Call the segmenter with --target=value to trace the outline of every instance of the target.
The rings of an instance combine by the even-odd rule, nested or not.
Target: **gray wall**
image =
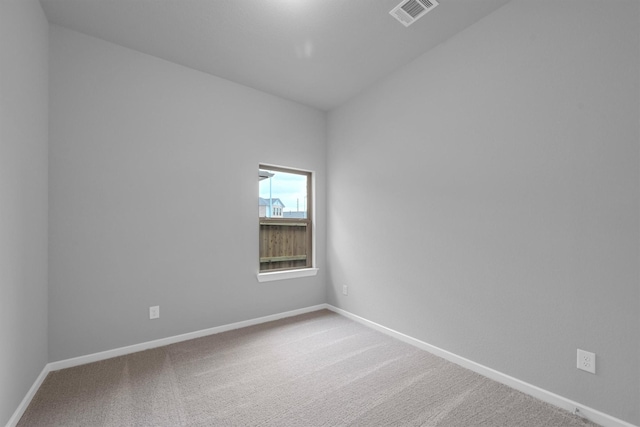
[[[37,0],[0,0],[0,404],[0,426],[6,423],[47,362],[47,185],[48,81],[48,24]]]
[[[326,301],[325,276],[325,113],[72,31],[53,26],[50,33],[51,130],[50,135],[50,362],[322,303]],[[318,276],[259,284],[255,276],[258,269],[257,173],[259,162],[303,168],[317,172],[317,263],[320,268]],[[160,305],[160,319],[148,320],[148,307]]]
[[[537,1],[515,0],[395,73],[328,116],[328,261],[330,270],[328,300],[332,304],[492,368],[635,424],[640,424],[639,189],[639,14],[637,1]],[[597,353],[597,376],[576,370],[576,348]],[[342,284],[349,285],[349,296],[341,295]]]

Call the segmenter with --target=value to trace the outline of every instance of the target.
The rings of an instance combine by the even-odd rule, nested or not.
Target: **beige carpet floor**
[[[331,312],[324,310],[49,373],[20,421],[19,426],[464,426],[590,426],[594,425],[568,412],[552,406]]]

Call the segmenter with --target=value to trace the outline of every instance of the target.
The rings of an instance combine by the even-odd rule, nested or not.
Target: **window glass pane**
[[[312,232],[313,226],[310,221],[312,201],[310,191],[311,173],[281,168],[271,168],[261,165],[259,169],[259,231],[259,253],[260,271],[288,270],[312,267],[312,258],[313,240]]]
[[[259,172],[259,216],[269,218],[307,218],[307,174],[299,174],[261,168]]]

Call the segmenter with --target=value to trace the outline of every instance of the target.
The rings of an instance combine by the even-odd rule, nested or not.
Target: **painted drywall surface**
[[[330,271],[328,301],[337,306],[537,386],[635,424],[640,424],[639,211],[639,46],[638,1],[519,1],[509,4],[392,75],[328,116],[328,262]],[[597,376],[576,370],[576,348],[597,353]],[[340,293],[344,284],[349,285],[349,296]]]
[[[38,0],[0,0],[0,319],[0,425],[5,425],[47,362],[47,218],[48,58],[48,25]]]
[[[325,203],[325,113],[53,25],[50,34],[51,47],[50,248],[50,361],[54,361],[314,305],[325,302],[325,220],[322,208],[317,213],[317,276],[266,283],[257,282],[258,254],[258,166],[260,162],[316,171],[318,205]],[[159,304],[161,318],[149,321],[148,308]]]

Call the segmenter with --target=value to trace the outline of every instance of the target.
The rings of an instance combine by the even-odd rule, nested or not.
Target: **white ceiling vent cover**
[[[435,0],[404,0],[389,13],[399,21],[406,27],[407,27],[440,4]]]

